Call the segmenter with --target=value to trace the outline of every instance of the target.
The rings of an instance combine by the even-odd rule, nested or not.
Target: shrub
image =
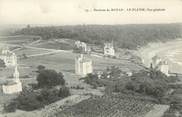
[[[97,87],[100,87],[104,85],[103,82],[100,81],[100,78],[99,80],[97,74],[95,74],[89,73],[91,74],[87,74],[87,76],[83,78],[79,79],[82,80],[83,79],[85,83],[92,85],[95,90]]]
[[[41,65],[37,66],[38,71],[36,71],[40,73],[42,70],[45,70],[45,66]]]
[[[5,63],[1,58],[0,61],[0,67],[4,68],[5,67],[6,67]]]
[[[54,70],[48,70],[44,69],[46,70],[41,70],[38,75],[37,78],[39,88],[40,87],[50,87],[60,85],[65,85],[65,80],[62,78],[64,77],[62,73],[60,73],[62,72],[58,73]]]
[[[63,98],[66,97],[67,97],[71,95],[69,89],[70,88],[63,86],[65,87],[61,87],[59,91],[59,95],[58,93],[59,97]]]
[[[69,88],[65,87],[63,87],[59,89],[59,90],[55,88],[50,88],[52,89],[45,88],[39,91],[36,91],[36,92],[32,90],[24,89],[14,101],[9,104],[4,106],[6,112],[13,112],[17,109],[16,108],[27,111],[30,111],[42,108],[46,105],[53,103],[59,100],[68,96],[70,96],[70,93]]]
[[[17,105],[16,101],[12,100],[14,101],[12,101],[9,103],[4,105],[4,112],[9,112],[7,113],[11,112],[15,112],[17,107]]]
[[[53,89],[49,89],[45,88],[41,90],[40,95],[37,96],[38,101],[39,101],[45,105],[52,103],[60,99],[59,95],[57,94],[59,94],[59,90],[54,88]]]
[[[44,107],[43,103],[38,100],[37,98],[38,94],[32,90],[25,90],[27,89],[23,90],[20,94],[16,99],[17,104],[17,108],[23,110],[30,111]]]
[[[131,90],[136,92],[138,93],[142,93],[148,95],[154,96],[155,97],[159,97],[164,96],[166,91],[167,91],[168,88],[167,88],[166,84],[162,83],[164,82],[156,81],[148,81],[150,82],[146,81],[148,82],[144,81],[146,82],[141,81],[135,82],[137,81],[128,81],[130,82],[126,83],[125,87],[127,90]]]

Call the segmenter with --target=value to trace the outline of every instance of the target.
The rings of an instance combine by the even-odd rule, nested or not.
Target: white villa
[[[81,48],[83,52],[90,52],[91,50],[89,46],[87,46],[87,44],[85,42],[77,41],[76,40],[75,45],[77,48]]]
[[[19,78],[19,74],[17,62],[17,58],[15,54],[15,53],[12,52],[8,49],[2,49],[4,50],[0,51],[0,59],[2,59],[5,63],[5,64],[7,67],[3,69],[1,69],[0,74],[0,89],[2,93],[6,94],[10,94],[17,93],[22,91],[22,84]]]
[[[169,74],[169,66],[167,61],[161,61],[158,66],[157,69],[163,73],[167,76],[171,76]]]
[[[92,73],[93,72],[92,61],[91,59],[87,58],[85,56],[84,57],[82,53],[80,56],[76,57],[75,62],[75,73],[78,75],[84,76],[88,74],[88,73]]]
[[[2,84],[1,87],[3,93],[5,94],[9,94],[18,93],[22,91],[22,84],[19,78],[19,74],[17,66],[15,68],[14,66],[14,71],[13,78],[9,79],[7,78],[5,79],[5,83]]]
[[[8,67],[11,66],[15,66],[17,63],[17,55],[16,57],[15,53],[12,52],[6,48],[7,49],[3,49],[0,53],[0,59],[1,59],[6,63],[4,64]]]
[[[167,76],[169,76],[169,66],[167,61],[166,60],[162,60],[160,57],[156,56],[155,55],[152,59],[152,63],[151,63],[153,68],[155,68],[163,73]]]
[[[107,56],[115,56],[115,52],[114,48],[113,43],[105,43],[104,46],[104,55]]]

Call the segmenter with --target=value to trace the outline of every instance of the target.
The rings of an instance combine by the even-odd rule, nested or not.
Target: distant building
[[[115,52],[114,48],[113,43],[105,43],[104,46],[104,55],[107,56],[115,56]]]
[[[1,74],[1,78],[3,75],[3,79],[4,81],[5,82],[1,83],[1,91],[5,94],[10,94],[17,93],[22,91],[22,84],[20,80],[19,79],[19,73],[17,65],[17,58],[15,54],[16,53],[11,52],[8,48],[6,48],[1,51],[0,52],[0,59],[2,59],[3,60],[5,64],[8,68],[6,68],[1,71],[2,72]],[[13,74],[13,78],[10,78],[9,80],[8,76],[10,75]]]
[[[167,61],[162,61],[158,64],[157,69],[163,73],[167,76],[169,76],[169,66]]]
[[[76,49],[78,49],[82,52],[84,53],[88,53],[92,50],[91,49],[85,42],[77,41],[76,40],[75,45]]]
[[[76,57],[75,62],[75,73],[78,75],[84,76],[88,74],[88,73],[92,73],[93,72],[92,61],[91,59],[87,58],[85,56],[84,57],[82,53],[80,56]]]
[[[166,60],[162,60],[160,57],[156,56],[155,55],[152,59],[152,64],[151,62],[152,68],[154,68],[160,71],[166,75],[167,76],[169,76],[169,66],[167,61]]]
[[[152,63],[151,63],[153,68],[157,67],[158,65],[162,60],[161,58],[156,55],[156,57],[155,55],[152,59]]]
[[[134,74],[130,71],[129,71],[127,72],[126,73],[127,76],[132,76]]]
[[[4,94],[9,94],[18,93],[22,91],[22,84],[20,80],[19,79],[19,74],[17,66],[16,66],[14,71],[13,78],[14,79],[9,80],[4,84],[2,86],[2,90]]]
[[[3,49],[0,54],[0,59],[2,59],[4,61],[5,65],[9,67],[10,66],[15,66],[17,63],[17,55],[16,57],[15,53],[11,52],[10,50],[6,48],[7,49]]]

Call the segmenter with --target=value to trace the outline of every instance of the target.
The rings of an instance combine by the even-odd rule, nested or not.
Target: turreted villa
[[[104,46],[104,55],[107,56],[115,56],[115,52],[114,48],[113,43],[105,43]]]
[[[19,78],[19,74],[17,66],[14,68],[13,78],[11,79],[7,79],[6,82],[2,85],[2,89],[3,93],[7,94],[11,94],[21,92],[22,90],[22,84]]]
[[[0,51],[0,59],[2,59],[4,61],[5,65],[9,67],[10,66],[15,66],[17,63],[17,58],[16,54],[11,51],[7,48],[6,48]]]
[[[166,75],[167,76],[169,76],[169,65],[167,60],[163,60],[159,57],[158,56],[154,56],[152,59],[152,64],[151,62],[152,67],[160,71]]]
[[[75,73],[78,75],[84,76],[88,74],[88,73],[92,73],[93,72],[92,61],[91,59],[87,58],[82,54],[81,55],[75,58]]]

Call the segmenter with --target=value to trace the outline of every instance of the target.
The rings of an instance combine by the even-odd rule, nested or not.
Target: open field
[[[38,36],[30,36],[22,35],[19,35],[15,36],[0,36],[0,42],[4,43],[13,44],[22,44],[27,43],[27,44],[39,38]]]
[[[42,65],[46,66],[46,68],[50,69],[54,69],[58,71],[65,72],[69,72],[70,74],[74,74],[75,66],[74,67],[75,61],[75,57],[79,55],[78,54],[70,52],[59,52],[54,54],[42,56],[31,57],[26,59],[23,59],[19,61],[20,65],[22,64],[28,67],[32,67],[34,70],[38,65]],[[121,67],[124,71],[129,70],[136,71],[141,68],[135,64],[132,63],[126,60],[120,60],[108,58],[98,57],[92,56],[93,64],[94,71],[103,70],[107,68],[105,67],[113,66],[117,66]]]
[[[31,48],[33,49],[26,48],[22,48],[17,51],[15,51],[16,55],[18,56],[19,55],[26,54],[27,56],[31,56],[31,55],[44,53],[51,52],[47,50],[41,50],[35,49]]]
[[[26,43],[22,41],[22,43],[16,42],[15,43],[10,41],[11,42],[6,44],[14,44],[14,46],[23,44],[22,48],[18,49],[14,52],[18,55],[26,54],[27,56],[36,55],[38,56],[34,56],[22,59],[18,59],[20,78],[23,84],[23,86],[29,86],[27,85],[36,83],[36,78],[37,74],[35,71],[37,70],[37,66],[39,65],[43,65],[48,69],[53,69],[64,74],[64,78],[68,87],[75,86],[80,86],[85,88],[81,90],[71,89],[71,93],[74,94],[86,94],[91,93],[95,95],[100,95],[103,93],[98,89],[93,89],[88,85],[79,80],[80,76],[76,75],[75,72],[75,57],[80,55],[76,53],[72,53],[72,51],[64,51],[58,50],[61,48],[56,48],[60,45],[52,45],[48,46],[49,44],[50,43],[45,44],[45,46],[43,42],[43,46],[39,43],[40,44],[35,44],[35,46],[30,44],[26,45]],[[126,58],[124,59],[117,59],[109,58],[101,56],[91,55],[90,57],[93,61],[93,66],[94,72],[101,71],[106,69],[106,67],[115,66],[116,66],[120,67],[122,71],[137,71],[143,68],[141,68],[141,67],[134,63],[133,63]],[[45,54],[50,52],[54,52],[53,53],[47,54]],[[7,100],[3,102],[3,103],[7,102]]]
[[[78,80],[80,76],[75,75],[74,70],[75,72],[75,57],[79,55],[77,53],[73,53],[70,51],[63,51],[59,50],[60,45],[58,44],[62,43],[66,43],[70,41],[69,39],[62,40],[62,41],[54,39],[55,40],[49,41],[38,41],[36,40],[34,41],[31,40],[36,37],[30,36],[31,37],[21,36],[15,36],[13,37],[7,37],[9,41],[9,42],[5,44],[10,44],[11,46],[15,46],[23,43],[23,44],[22,48],[18,49],[14,52],[18,55],[26,54],[27,56],[36,55],[38,56],[35,56],[29,57],[26,59],[19,59],[18,61],[19,65],[20,77],[22,80],[23,84],[27,85],[27,84],[31,83],[35,83],[36,74],[37,66],[39,65],[43,65],[48,69],[53,69],[64,74],[66,81],[70,86],[75,85],[81,84],[86,85]],[[93,66],[94,72],[101,71],[106,69],[106,67],[113,66],[119,66],[124,71],[137,71],[141,69],[142,68],[128,60],[127,59],[127,58],[119,60],[120,59],[115,59],[99,56],[92,55],[91,57],[93,61]],[[28,40],[27,39],[32,41],[32,42],[27,45],[24,41],[24,40]],[[21,39],[22,43],[20,44],[19,42]],[[17,41],[17,44],[12,42]],[[26,76],[30,77],[28,78],[24,77]],[[51,46],[50,42],[51,43],[53,44]],[[53,52],[54,53],[49,53],[49,52]],[[6,38],[3,39],[6,40]]]
[[[75,43],[71,42],[69,43],[68,44],[69,40],[64,41],[54,40],[51,40],[47,41],[42,41],[31,46],[42,48],[52,49],[56,49],[60,50],[58,49],[65,50],[72,50],[73,48],[73,44]]]

